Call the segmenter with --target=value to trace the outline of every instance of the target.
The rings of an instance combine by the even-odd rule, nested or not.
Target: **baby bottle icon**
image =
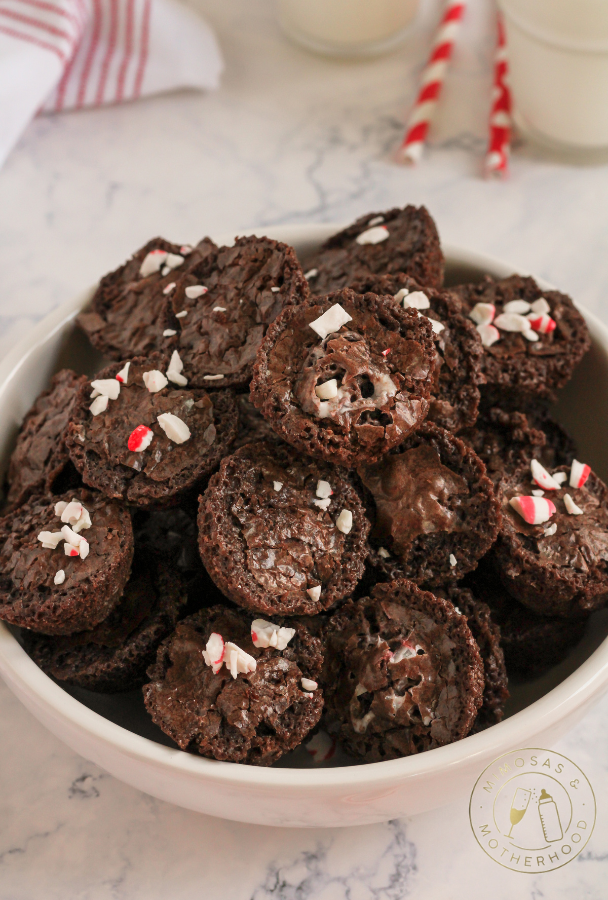
[[[542,788],[538,806],[540,819],[545,839],[549,843],[560,840],[563,836],[563,833],[558,810],[555,802],[551,796]]]

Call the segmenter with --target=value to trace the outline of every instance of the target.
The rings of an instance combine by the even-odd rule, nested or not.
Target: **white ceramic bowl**
[[[482,769],[508,750],[529,746],[547,746],[573,726],[608,685],[608,615],[603,612],[594,615],[586,637],[570,656],[542,678],[525,685],[515,685],[507,718],[499,725],[461,741],[418,756],[374,764],[312,768],[303,751],[287,760],[287,765],[266,769],[207,760],[172,748],[150,724],[136,702],[137,693],[112,697],[76,690],[68,692],[51,680],[31,661],[8,629],[0,625],[0,671],[10,688],[41,723],[73,749],[122,780],[150,794],[183,807],[234,820],[277,826],[332,826],[359,825],[417,813],[445,804],[469,792]],[[5,466],[20,419],[54,371],[67,364],[89,372],[100,362],[73,324],[74,316],[87,300],[89,293],[59,307],[34,328],[28,338],[13,349],[0,366],[0,458]],[[608,444],[608,330],[590,314],[585,313],[594,345],[560,401],[559,416],[579,440],[582,455],[605,479],[608,473],[605,448]],[[504,263],[452,247],[447,247],[448,281],[476,280],[486,271],[502,278],[513,271]],[[339,226],[284,226],[262,232],[295,245],[302,258]]]

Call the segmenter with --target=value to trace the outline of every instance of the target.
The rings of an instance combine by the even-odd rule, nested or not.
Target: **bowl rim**
[[[87,707],[49,678],[29,657],[4,624],[0,622],[0,671],[10,688],[23,697],[45,705],[70,728],[85,732],[108,747],[142,763],[171,769],[200,780],[238,787],[322,789],[374,786],[426,776],[489,756],[496,759],[506,747],[519,747],[528,734],[536,734],[546,730],[583,705],[608,685],[608,639],[604,640],[580,667],[549,692],[509,718],[487,730],[427,753],[394,760],[329,768],[264,768],[211,760],[163,745],[128,730]],[[91,295],[92,288],[60,305],[40,321],[0,362],[0,405],[9,385],[19,377],[20,370],[41,345],[68,326]],[[333,224],[317,225],[288,225],[252,229],[241,234],[263,234],[290,243],[321,240],[345,226]],[[452,263],[481,269],[500,277],[511,275],[517,269],[494,257],[447,244],[443,248],[446,259]],[[581,310],[594,336],[608,354],[608,328],[582,306]],[[553,288],[548,282],[536,278],[544,290]]]

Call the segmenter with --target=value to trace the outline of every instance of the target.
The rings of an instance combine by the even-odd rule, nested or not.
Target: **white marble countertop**
[[[524,146],[515,151],[509,183],[486,182],[479,177],[485,142],[492,48],[488,2],[471,4],[426,161],[415,170],[396,166],[391,159],[428,45],[434,3],[407,45],[387,58],[361,63],[326,61],[292,47],[278,34],[269,0],[197,0],[219,37],[228,63],[221,90],[211,96],[189,92],[118,107],[36,119],[0,173],[0,354],[45,313],[87,286],[157,232],[178,241],[276,223],[348,220],[364,212],[412,202],[429,206],[445,241],[502,257],[521,270],[549,279],[608,321],[608,251],[608,167],[565,167]],[[77,756],[45,731],[5,688],[0,685],[0,900],[220,898],[228,900],[439,900],[455,898],[605,898],[608,869],[608,757],[608,698],[601,702],[556,749],[573,758],[589,776],[598,796],[598,822],[589,846],[571,865],[543,876],[521,875],[500,869],[479,850],[468,827],[467,802],[415,818],[365,828],[324,831],[278,831],[213,820],[162,803],[125,786]]]

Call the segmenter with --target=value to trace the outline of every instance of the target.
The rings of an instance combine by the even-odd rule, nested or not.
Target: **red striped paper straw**
[[[494,75],[493,95],[489,126],[489,140],[485,163],[486,176],[506,177],[508,173],[508,167],[511,132],[511,96],[508,81],[508,67],[504,23],[499,13],[498,22],[498,33]]]
[[[448,3],[437,33],[432,51],[422,75],[421,86],[417,99],[407,124],[405,135],[398,154],[405,162],[416,163],[421,157],[431,122],[438,102],[446,71],[467,3],[461,1]]]

